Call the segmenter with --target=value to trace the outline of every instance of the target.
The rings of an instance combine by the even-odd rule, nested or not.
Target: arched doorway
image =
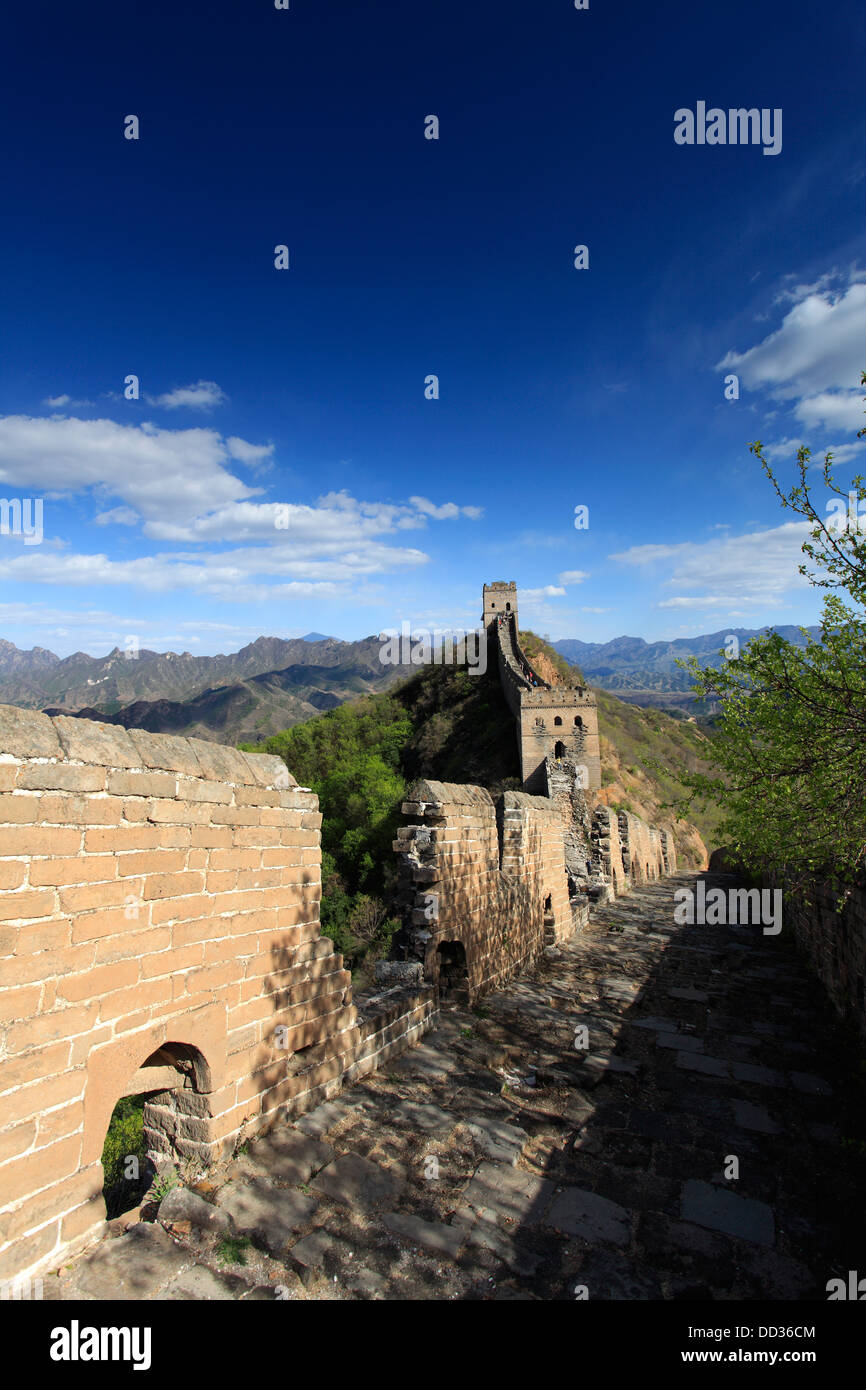
[[[171,1165],[184,1166],[190,1175],[204,1171],[212,1157],[211,1075],[205,1056],[192,1045],[169,1041],[150,1053],[122,1087],[107,1124],[102,1147],[103,1192],[108,1220],[139,1205],[160,1169]]]
[[[544,943],[547,946],[555,945],[556,940],[555,929],[555,917],[552,904],[552,895],[548,895],[544,898],[543,911],[543,921]]]
[[[445,1001],[452,1006],[469,1005],[469,988],[468,969],[464,945],[458,941],[445,941],[438,946],[436,954],[436,981],[438,988],[440,1003]]]
[[[554,750],[554,759],[559,760],[565,757],[566,751],[564,743],[560,741],[557,741]]]

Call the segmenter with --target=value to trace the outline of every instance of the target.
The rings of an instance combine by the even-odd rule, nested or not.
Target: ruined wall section
[[[229,1153],[238,1138],[318,1103],[339,1091],[345,1076],[373,1068],[395,1041],[410,1042],[432,1011],[432,991],[422,989],[404,1019],[371,1011],[358,1020],[348,971],[319,925],[321,817],[316,796],[296,786],[281,760],[217,745],[0,706],[0,1202],[0,1278],[37,1270],[91,1241],[104,1223],[102,1148],[113,1107],[124,1094],[148,1093],[144,1127],[152,1155],[192,1156],[206,1163]]]
[[[568,937],[573,929],[560,816],[556,807],[546,799],[515,792],[504,793],[497,804],[484,788],[426,781],[416,784],[403,810],[414,822],[399,829],[396,843],[406,897],[408,954],[423,963],[426,978],[438,983],[442,946],[458,942],[465,952],[470,999],[474,999],[532,965],[546,945]]]
[[[515,614],[497,617],[489,629],[490,640],[496,641],[500,679],[507,703],[516,720],[521,762],[521,776],[526,790],[540,795],[545,792],[544,765],[547,757],[561,756],[586,767],[586,787],[596,788],[601,785],[600,749],[598,731],[597,702],[591,692],[584,687],[552,687],[538,676],[520,647],[517,635],[517,619]]]

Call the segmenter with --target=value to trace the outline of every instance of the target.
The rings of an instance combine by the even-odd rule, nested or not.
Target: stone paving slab
[[[138,1301],[155,1298],[164,1287],[193,1264],[193,1254],[175,1243],[159,1225],[141,1223],[131,1228],[128,1233],[114,1240],[104,1242],[85,1260],[80,1262],[73,1278],[74,1296],[98,1300]]]
[[[411,1215],[399,1213],[387,1213],[382,1218],[383,1224],[401,1238],[414,1244],[420,1245],[454,1259],[465,1239],[465,1232],[459,1228],[439,1223],[431,1223]]]
[[[775,1237],[775,1224],[771,1208],[766,1204],[698,1180],[689,1180],[684,1186],[682,1198],[682,1215],[684,1220],[746,1240],[765,1245],[772,1245]]]
[[[403,1176],[394,1170],[387,1170],[363,1157],[350,1153],[342,1155],[320,1173],[312,1185],[313,1190],[337,1201],[353,1207],[374,1207],[394,1201],[403,1185]]]
[[[266,1181],[257,1178],[245,1184],[229,1184],[217,1193],[217,1201],[224,1212],[230,1216],[238,1232],[250,1234],[274,1254],[282,1254],[294,1234],[310,1223],[318,1205],[315,1198],[306,1196],[297,1191],[276,1188]]]
[[[591,1244],[599,1241],[620,1246],[629,1244],[630,1235],[630,1213],[616,1203],[594,1193],[577,1188],[567,1188],[556,1196],[545,1219],[546,1223],[568,1234],[577,1236]]]
[[[485,1161],[479,1167],[463,1195],[464,1204],[480,1212],[491,1212],[493,1216],[530,1225],[539,1223],[554,1194],[555,1188],[553,1183],[522,1170]]]

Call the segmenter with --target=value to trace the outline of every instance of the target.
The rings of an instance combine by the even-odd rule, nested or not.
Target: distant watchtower
[[[514,581],[498,581],[483,585],[483,623],[485,630],[489,630],[490,626],[501,614],[513,614],[516,625],[518,612],[517,593],[517,587]]]
[[[583,788],[596,789],[601,786],[601,773],[597,707],[596,697],[585,686],[560,684],[552,685],[539,674],[521,648],[519,640],[517,590],[515,582],[499,581],[483,585],[483,622],[488,641],[497,654],[500,680],[506,701],[516,721],[524,790],[533,793],[543,791],[547,783],[546,764],[570,765],[581,771]]]

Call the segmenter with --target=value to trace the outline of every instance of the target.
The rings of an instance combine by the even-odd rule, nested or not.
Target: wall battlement
[[[55,1265],[103,1233],[105,1213],[101,1156],[112,1109],[123,1095],[145,1093],[144,1134],[153,1160],[190,1157],[206,1165],[229,1154],[240,1138],[314,1106],[428,1029],[435,1006],[431,989],[422,986],[394,1012],[393,1001],[371,1002],[359,1016],[349,973],[319,924],[321,816],[316,795],[296,785],[281,760],[214,744],[0,706],[0,1201],[0,1278],[24,1275]]]
[[[457,988],[471,1001],[530,966],[545,948],[564,941],[588,921],[591,902],[606,901],[638,884],[677,871],[673,837],[630,814],[618,814],[602,803],[592,809],[585,793],[602,785],[596,699],[584,686],[552,686],[540,677],[520,647],[518,636],[518,594],[513,580],[483,586],[483,619],[489,642],[495,642],[501,685],[518,731],[524,792],[507,792],[497,799],[482,787],[424,781],[416,784],[403,808],[411,823],[399,828],[395,844],[403,884],[404,948],[407,956],[422,963],[425,975],[445,996]]]
[[[495,642],[501,684],[509,707],[516,720],[521,762],[521,775],[525,788],[532,792],[544,792],[544,765],[547,758],[569,758],[586,769],[583,785],[591,789],[601,787],[601,775],[596,697],[584,686],[552,686],[535,671],[519,644],[516,585],[500,583],[484,586],[484,620],[489,642]]]

